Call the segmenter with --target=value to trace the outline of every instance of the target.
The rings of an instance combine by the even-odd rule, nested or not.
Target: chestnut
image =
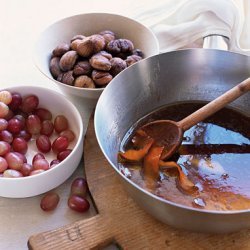
[[[125,60],[127,64],[127,66],[129,66],[141,60],[142,58],[142,57],[135,55],[130,55],[132,56],[128,56],[126,60]]]
[[[95,85],[92,79],[89,77],[85,75],[81,75],[83,76],[78,76],[75,80],[74,85],[75,87],[86,88],[95,88]]]
[[[125,61],[118,57],[115,57],[110,60],[111,64],[111,66],[110,73],[113,75],[111,76],[115,76],[127,67],[127,65]]]
[[[92,67],[95,69],[106,71],[109,71],[111,68],[111,64],[110,60],[100,54],[96,54],[91,57],[89,61]]]
[[[92,78],[97,86],[101,86],[102,87],[106,85],[111,81],[113,77],[112,76],[109,72],[100,71],[96,70],[93,70],[92,74]]]

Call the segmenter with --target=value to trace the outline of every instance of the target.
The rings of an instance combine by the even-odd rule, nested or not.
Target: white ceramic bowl
[[[129,39],[134,43],[135,47],[142,50],[145,58],[159,53],[159,46],[157,38],[151,30],[140,23],[134,20],[120,15],[104,13],[88,13],[68,17],[60,20],[51,25],[42,32],[35,45],[34,56],[35,63],[39,70],[47,77],[57,84],[64,93],[91,99],[98,99],[104,88],[93,89],[81,88],[67,85],[55,80],[52,76],[49,69],[49,63],[53,49],[58,45],[63,42],[69,43],[72,37],[77,34],[90,35],[105,30],[111,30],[116,34],[118,38],[124,38]]]
[[[36,175],[17,178],[12,178],[0,177],[0,196],[12,198],[21,198],[35,196],[46,192],[58,186],[71,176],[79,164],[82,156],[83,148],[83,126],[81,117],[76,107],[63,96],[55,91],[46,88],[30,86],[23,86],[19,87],[6,88],[12,92],[18,92],[23,96],[31,94],[36,94],[39,98],[39,107],[47,108],[52,112],[53,118],[57,115],[62,114],[66,116],[69,122],[70,129],[72,129],[76,136],[75,140],[70,144],[69,148],[73,149],[69,156],[56,166],[42,173]],[[35,146],[35,141],[29,143],[29,147],[26,156],[30,163],[34,154],[34,153],[38,151]],[[49,161],[55,158],[51,153],[45,156]]]

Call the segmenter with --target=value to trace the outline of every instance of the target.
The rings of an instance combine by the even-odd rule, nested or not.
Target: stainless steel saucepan
[[[139,187],[124,176],[117,168],[117,155],[121,141],[123,137],[130,127],[143,116],[163,105],[184,101],[211,101],[238,83],[250,76],[250,57],[232,52],[216,49],[202,49],[193,49],[181,50],[160,54],[144,60],[130,67],[118,75],[105,90],[101,96],[97,104],[95,114],[95,130],[98,142],[105,156],[111,165],[115,170],[123,183],[125,188],[138,204],[150,214],[161,221],[175,227],[202,232],[217,232],[222,233],[236,231],[245,228],[250,228],[250,210],[230,211],[211,211],[188,207],[171,202],[158,197]],[[240,110],[249,117],[250,115],[250,94],[246,94],[230,105],[232,107]],[[221,37],[215,37],[213,36],[206,39],[204,46],[209,46],[219,39],[223,41],[228,39]]]

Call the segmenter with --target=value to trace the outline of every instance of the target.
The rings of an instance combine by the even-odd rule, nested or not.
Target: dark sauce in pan
[[[221,211],[230,210],[239,210],[250,209],[250,117],[232,109],[224,108],[211,117],[191,128],[184,133],[184,139],[179,151],[170,159],[177,162],[188,177],[195,184],[198,189],[197,193],[191,195],[185,193],[178,187],[176,173],[166,172],[161,172],[155,188],[149,188],[145,183],[142,169],[142,165],[119,163],[119,169],[128,178],[141,187],[156,195],[172,202],[192,207]],[[121,144],[121,150],[126,150],[131,148],[131,139],[135,130],[147,122],[160,119],[168,119],[178,121],[182,119],[204,105],[199,103],[182,103],[164,107],[152,112],[141,119],[129,129]]]

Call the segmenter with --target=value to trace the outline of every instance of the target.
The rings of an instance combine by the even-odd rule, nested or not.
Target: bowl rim
[[[47,74],[41,69],[39,61],[37,57],[36,49],[41,38],[46,31],[53,26],[63,21],[70,20],[71,18],[75,18],[85,16],[98,15],[100,16],[105,15],[110,16],[127,19],[128,21],[133,22],[142,27],[149,32],[152,37],[154,40],[156,48],[156,53],[142,59],[143,60],[160,53],[160,47],[159,42],[155,34],[152,30],[152,29],[148,27],[139,21],[127,16],[119,14],[104,12],[89,12],[87,13],[83,13],[72,15],[71,15],[61,18],[58,19],[52,23],[46,26],[40,33],[37,38],[33,47],[32,60],[38,70],[46,77],[50,80],[51,80],[56,84],[63,88],[67,88],[73,90],[87,91],[94,92],[100,92],[104,90],[106,86],[101,88],[82,88],[69,85],[63,83],[59,81],[58,81],[51,76]],[[125,70],[131,66],[133,65],[128,66]],[[115,75],[111,81],[116,77]]]
[[[12,89],[23,88],[27,89],[33,88],[39,90],[44,90],[50,92],[51,92],[58,97],[65,100],[64,101],[68,104],[66,105],[69,106],[73,109],[77,119],[79,123],[79,135],[75,145],[71,153],[65,160],[70,161],[70,159],[75,151],[77,150],[79,146],[82,142],[83,132],[83,124],[81,116],[78,110],[72,102],[68,100],[65,96],[57,91],[44,87],[39,86],[27,85],[21,85],[19,86],[14,86],[3,88],[0,89],[0,91],[3,90],[7,90],[11,91]],[[52,168],[50,168],[47,170],[41,173],[35,175],[29,176],[23,176],[19,178],[17,178],[1,177],[0,180],[12,182],[22,182],[26,180],[31,180],[35,178],[42,178],[42,176],[48,175],[54,171],[56,171],[58,167],[60,167],[63,162],[63,161],[58,164]]]

